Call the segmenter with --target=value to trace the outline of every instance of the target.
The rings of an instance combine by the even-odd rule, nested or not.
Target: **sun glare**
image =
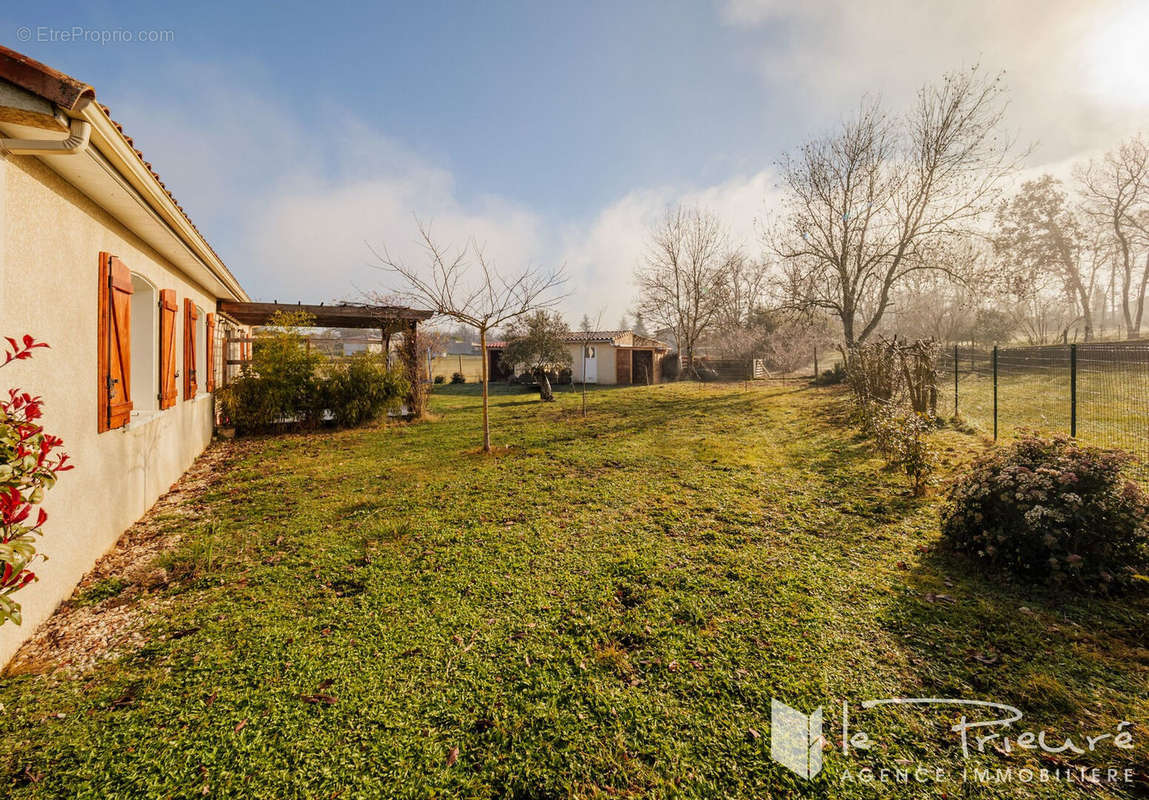
[[[1089,90],[1108,102],[1129,107],[1149,106],[1149,3],[1142,0],[1129,0],[1105,11],[1085,45],[1084,60]]]

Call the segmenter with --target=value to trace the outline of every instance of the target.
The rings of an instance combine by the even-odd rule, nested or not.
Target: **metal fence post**
[[[994,440],[996,441],[998,437],[998,346],[994,345],[992,354],[993,392],[993,416]]]
[[[957,418],[959,413],[959,391],[958,387],[959,377],[959,363],[958,358],[959,356],[958,345],[955,344],[953,348],[954,376],[954,417]]]
[[[1077,433],[1077,343],[1070,344],[1070,431],[1071,437],[1076,437]]]

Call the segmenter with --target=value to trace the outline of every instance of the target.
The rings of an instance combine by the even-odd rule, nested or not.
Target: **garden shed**
[[[665,343],[629,330],[608,331],[575,331],[562,335],[571,356],[573,381],[579,383],[584,382],[608,385],[642,385],[659,383],[662,379],[662,361],[670,349]],[[506,342],[493,342],[488,344],[489,369],[493,380],[502,380],[513,374],[513,370],[502,362],[501,355]]]

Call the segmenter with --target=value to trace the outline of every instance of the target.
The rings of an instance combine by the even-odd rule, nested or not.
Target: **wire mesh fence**
[[[938,366],[938,379],[941,391],[951,393],[950,403],[953,413],[978,429],[997,438],[1013,436],[1021,429],[1072,435],[1083,443],[1125,450],[1137,459],[1133,471],[1139,478],[1149,478],[1149,340],[980,349],[956,347],[942,351]],[[939,412],[948,407],[939,401]]]

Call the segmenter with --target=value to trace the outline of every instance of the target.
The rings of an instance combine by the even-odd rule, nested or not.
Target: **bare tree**
[[[392,272],[403,283],[394,292],[413,306],[420,307],[477,329],[479,333],[482,364],[481,376],[483,451],[490,452],[487,333],[497,327],[536,310],[552,307],[563,298],[556,291],[566,282],[562,267],[546,273],[529,267],[515,274],[503,275],[486,257],[481,247],[472,239],[460,248],[443,247],[433,239],[430,226],[418,221],[419,233],[427,264],[419,267],[411,266],[403,260],[392,256],[385,247],[381,252],[372,249],[382,268]]]
[[[946,260],[936,254],[951,238],[965,236],[996,202],[1001,179],[1017,166],[1009,143],[996,133],[1005,110],[999,76],[987,77],[976,68],[947,75],[940,85],[922,87],[912,111],[900,121],[887,116],[877,102],[869,101],[835,134],[808,143],[780,163],[785,195],[781,222],[767,234],[768,245],[783,261],[781,286],[789,306],[804,309],[822,309],[839,318],[847,348],[866,340],[879,326],[895,289],[907,275],[919,270],[946,269]]]
[[[1106,261],[1104,246],[1096,235],[1090,235],[1057,179],[1047,174],[1034,180],[1025,182],[1017,193],[1000,207],[997,215],[994,247],[1006,274],[1033,275],[1049,270],[1059,278],[1066,297],[1073,305],[1083,324],[1085,341],[1094,339],[1093,310],[1098,278]]]
[[[1146,291],[1149,286],[1149,146],[1138,136],[1123,143],[1097,160],[1075,169],[1075,175],[1091,218],[1110,234],[1115,241],[1117,278],[1121,281],[1120,295],[1127,338],[1137,338],[1144,318]]]
[[[636,270],[635,277],[639,290],[636,312],[660,327],[673,329],[677,342],[683,370],[693,370],[695,348],[699,340],[715,321],[722,306],[722,285],[733,256],[729,248],[727,235],[717,217],[706,210],[681,207],[667,211],[664,218],[651,232],[648,252],[644,263]]]
[[[727,258],[726,268],[719,285],[719,307],[718,316],[722,327],[741,327],[746,325],[752,314],[764,305],[770,274],[769,264],[764,260],[747,257],[742,251],[737,249],[730,252]]]

